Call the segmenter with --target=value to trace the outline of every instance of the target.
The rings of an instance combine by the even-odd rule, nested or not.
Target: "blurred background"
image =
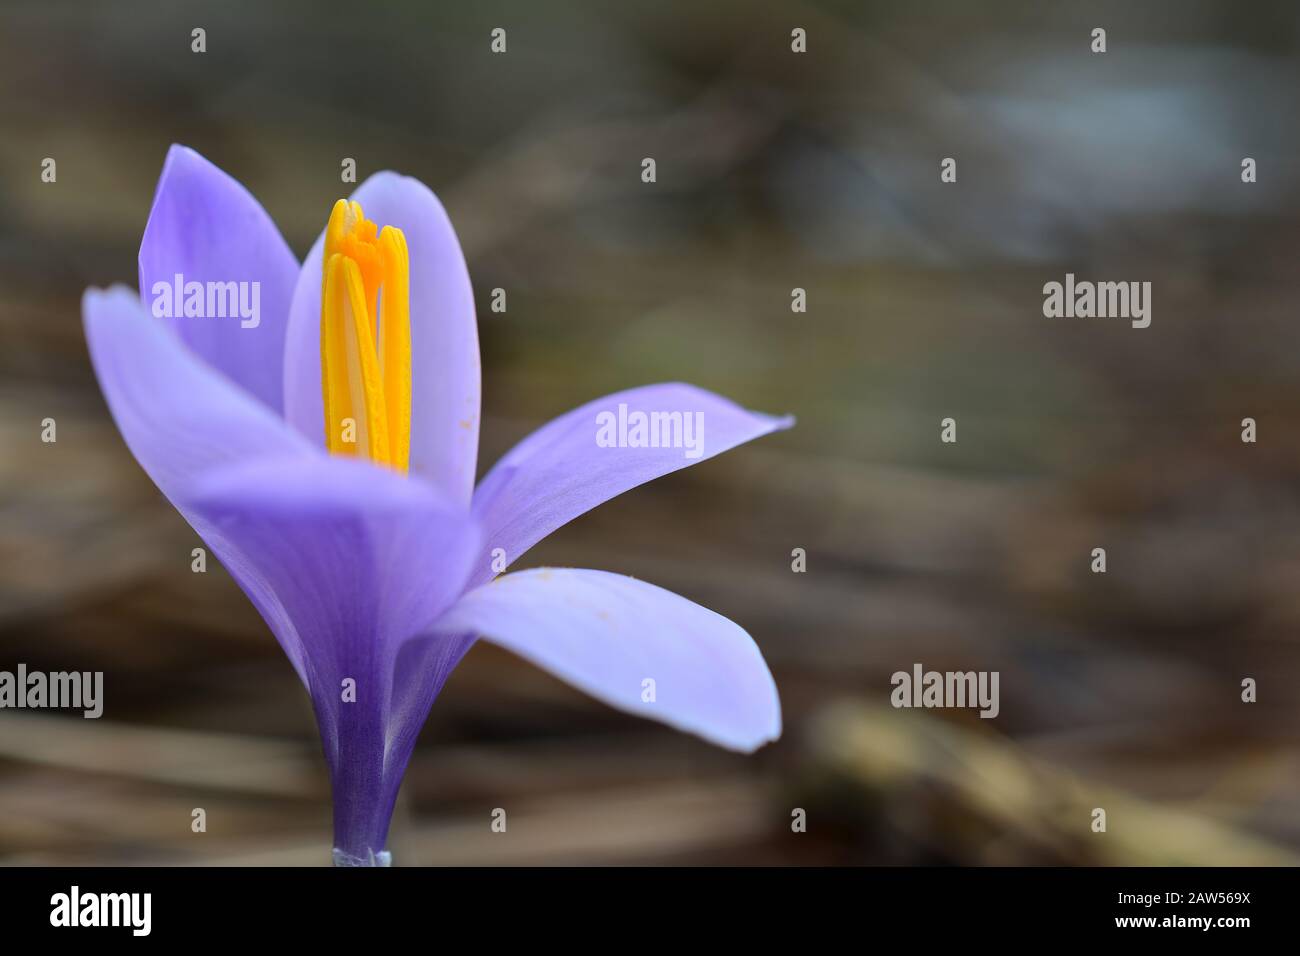
[[[667,587],[739,621],[762,647],[782,693],[786,734],[748,759],[603,707],[499,649],[474,647],[435,705],[406,778],[390,842],[399,864],[1271,864],[1300,859],[1300,492],[1300,352],[1293,329],[1300,230],[1300,16],[1290,3],[833,2],[260,3],[57,3],[5,0],[0,26],[0,669],[104,670],[106,715],[96,722],[58,711],[0,711],[0,863],[325,864],[330,844],[329,784],[307,696],[270,633],[222,568],[190,572],[194,533],[160,496],[119,439],[90,368],[78,312],[84,286],[136,281],[136,251],[168,144],[189,144],[251,188],[303,256],[341,193],[340,160],[414,174],[439,192],[463,241],[479,304],[484,373],[481,471],[535,426],[584,401],[629,386],[681,378],[767,412],[797,414],[799,427],[635,490],[562,529],[520,562],[612,569]],[[930,670],[999,670],[1002,712],[891,709],[889,675],[919,662]],[[1153,322],[1044,319],[1041,286],[1065,275],[1153,283]],[[958,159],[958,183],[940,183],[941,158]],[[940,419],[957,419],[957,444],[939,442]],[[1090,573],[1092,548],[1107,548],[1108,573]],[[489,832],[494,807],[508,810],[508,834]],[[507,54],[489,52],[492,28],[507,29]],[[506,314],[487,309],[492,288],[508,290]],[[1107,29],[1107,54],[1090,53],[1092,28]],[[1091,808],[1107,809],[1108,833],[1091,832]],[[39,441],[43,418],[58,420],[57,444]],[[41,183],[42,158],[57,158],[57,183]],[[1258,183],[1241,183],[1242,158],[1257,160]],[[191,808],[207,810],[207,833],[191,833]],[[1258,703],[1240,701],[1243,678],[1258,680]],[[807,314],[791,312],[792,288],[807,289]],[[1258,421],[1258,443],[1239,440],[1245,416]],[[207,30],[207,53],[190,52],[192,28]],[[657,184],[640,182],[645,156],[657,159]],[[793,28],[807,30],[807,54],[791,53]],[[791,572],[793,548],[807,549],[807,573]],[[792,809],[807,811],[807,833],[791,832]]]

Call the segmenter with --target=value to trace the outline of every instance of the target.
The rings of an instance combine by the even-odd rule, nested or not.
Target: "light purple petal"
[[[175,502],[186,486],[215,469],[253,458],[269,456],[316,455],[315,450],[266,407],[194,355],[163,322],[147,314],[135,292],[119,285],[105,291],[90,289],[83,296],[83,319],[92,362],[114,419],[137,460],[167,497]]]
[[[392,808],[410,752],[430,705],[459,656],[454,644],[426,643],[414,658],[404,649],[461,593],[480,538],[469,514],[427,485],[362,461],[314,455],[308,459],[266,460],[221,471],[200,483],[181,504],[186,516],[262,613],[310,691],[331,772],[334,794],[336,847],[358,858],[383,849]],[[355,701],[345,701],[345,679],[355,682]]]
[[[668,383],[632,389],[598,399],[556,418],[521,441],[495,465],[476,490],[472,507],[484,530],[485,555],[472,577],[476,584],[489,576],[491,550],[503,548],[507,563],[513,563],[534,544],[575,517],[642,483],[707,459],[740,444],[793,424],[792,417],[779,418],[753,412],[715,394],[684,383]],[[636,412],[680,413],[704,424],[699,450],[683,447],[602,447],[597,443],[599,415],[619,415],[623,405],[629,418]]]
[[[380,172],[367,179],[351,197],[378,226],[393,225],[404,230],[410,254],[410,309],[412,352],[412,407],[411,470],[425,478],[453,500],[468,504],[472,493],[477,457],[480,408],[480,370],[476,318],[472,289],[464,257],[449,218],[436,196],[418,180],[391,172]],[[291,305],[285,373],[285,410],[288,421],[313,442],[324,443],[320,361],[320,323],[323,232],[303,263]]]
[[[775,684],[755,643],[745,631],[727,618],[661,588],[624,576],[601,571],[542,568],[509,574],[466,594],[435,626],[440,634],[476,634],[510,650],[613,707],[671,725],[731,749],[749,752],[781,735],[780,706]],[[645,700],[648,679],[653,681],[654,701]]]
[[[298,272],[298,262],[275,225],[256,199],[238,182],[189,148],[173,145],[167,156],[139,252],[140,297],[155,317],[154,302],[182,276],[182,283],[205,283],[204,307],[207,311],[206,283],[243,283],[250,317],[236,315],[163,318],[198,355],[276,412],[282,413],[284,349],[289,307]],[[257,283],[257,315],[252,315],[253,283]],[[175,306],[173,293],[165,293]]]

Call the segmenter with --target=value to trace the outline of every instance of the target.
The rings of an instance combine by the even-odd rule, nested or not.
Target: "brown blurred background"
[[[485,390],[481,470],[536,425],[594,396],[648,382],[685,379],[771,413],[796,413],[799,427],[637,490],[564,528],[523,560],[624,571],[679,592],[741,622],[762,646],[782,692],[787,732],[754,758],[739,757],[600,706],[504,652],[479,644],[436,702],[408,774],[390,841],[398,863],[1292,863],[1300,856],[1300,656],[1300,357],[1294,320],[1300,217],[1300,17],[1291,3],[1177,2],[1129,4],[801,2],[55,3],[5,0],[0,30],[0,668],[105,670],[106,715],[98,722],[51,711],[0,711],[0,863],[326,863],[329,846],[328,784],[307,697],[270,633],[222,569],[190,573],[193,536],[121,444],[90,370],[77,305],[84,286],[136,281],[135,253],[168,144],[188,143],[249,186],[302,256],[340,194],[340,160],[417,175],[441,194],[464,244],[480,307]],[[1002,714],[889,708],[889,674],[918,662],[931,670],[999,670]],[[1153,324],[1043,318],[1041,286],[1065,275],[1153,282]],[[491,28],[507,29],[508,54],[489,53]],[[1107,548],[1109,573],[1089,573],[1092,548]],[[939,183],[939,161],[958,159],[958,183]],[[808,290],[808,314],[790,312],[791,288]],[[958,420],[958,443],[939,443],[944,416]],[[1259,703],[1240,702],[1242,678],[1259,681]],[[489,832],[494,807],[508,810],[508,834]],[[1108,810],[1108,833],[1090,832],[1092,807]],[[657,159],[658,183],[640,183],[643,156]],[[40,443],[42,418],[58,420],[58,443]],[[190,52],[190,29],[206,28],[208,53]],[[508,290],[507,314],[486,308],[496,286]],[[40,182],[42,158],[57,158],[58,183]],[[1258,444],[1239,441],[1245,416],[1258,420]],[[808,30],[808,53],[790,52],[792,28]],[[1108,30],[1108,53],[1089,52],[1095,26]],[[1258,184],[1239,181],[1245,156],[1258,161]],[[191,808],[207,810],[208,833],[191,833]],[[808,832],[790,832],[793,807],[808,811]],[[808,572],[791,573],[794,547],[807,549]]]

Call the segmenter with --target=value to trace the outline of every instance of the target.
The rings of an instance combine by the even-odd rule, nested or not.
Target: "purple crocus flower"
[[[423,183],[389,172],[375,174],[342,202],[301,266],[263,208],[241,185],[190,149],[174,146],[168,154],[139,253],[140,296],[122,286],[86,292],[82,308],[91,357],[111,412],[136,459],[241,586],[268,624],[310,693],[332,777],[335,862],[353,865],[386,863],[389,820],[417,734],[449,674],[478,637],[494,641],[608,704],[748,753],[781,734],[777,690],[757,646],[737,624],[670,592],[628,577],[594,570],[538,569],[495,575],[562,524],[632,487],[793,423],[751,412],[713,394],[685,384],[660,384],[609,395],[561,416],[522,440],[474,488],[480,408],[480,365],[472,291],[463,254],[442,204]]]

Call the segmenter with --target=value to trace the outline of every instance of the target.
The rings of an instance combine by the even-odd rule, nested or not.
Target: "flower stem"
[[[391,852],[384,850],[377,852],[369,849],[364,857],[351,854],[335,847],[332,852],[333,865],[337,867],[392,867],[392,861]]]

